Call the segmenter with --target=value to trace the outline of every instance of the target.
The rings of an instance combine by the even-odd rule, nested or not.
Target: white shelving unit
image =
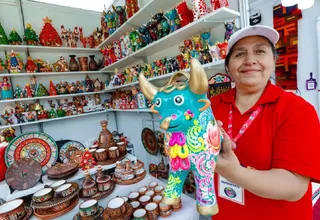
[[[27,52],[27,49],[29,52],[33,52],[52,53],[65,53],[63,52],[70,53],[99,53],[99,49],[95,48],[86,48],[78,47],[74,48],[70,47],[52,47],[42,46],[22,45],[0,45],[0,51],[5,51],[3,50],[9,51],[13,50],[16,52]]]
[[[43,183],[38,183],[33,187],[27,190],[17,190],[7,196],[6,199],[7,201],[26,196],[33,194],[44,187],[45,185],[49,185],[54,182],[56,181],[54,180],[48,180],[47,175],[43,175],[42,179]],[[86,172],[79,168],[79,171],[73,176],[67,179],[65,179],[69,182],[76,181],[81,179],[84,178],[84,173]],[[137,158],[131,154],[127,153],[127,155],[125,159],[135,162],[136,162]],[[103,170],[107,170],[111,169],[115,167],[115,164],[110,164],[112,165],[107,165],[101,166]],[[3,182],[0,182],[0,189],[6,188],[6,190],[9,190],[9,188],[5,181],[1,181]],[[92,175],[96,174],[97,169],[97,165],[96,167],[88,170],[91,176]]]
[[[5,77],[3,76],[12,77],[29,76],[47,76],[64,75],[83,75],[87,74],[90,75],[97,74],[101,74],[101,71],[77,71],[71,72],[71,71],[69,72],[45,72],[27,73],[24,72],[20,73],[1,73],[0,76]]]

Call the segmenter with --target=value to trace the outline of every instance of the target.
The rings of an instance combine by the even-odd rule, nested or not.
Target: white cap
[[[237,31],[231,36],[228,42],[228,51],[240,40],[245,37],[259,35],[265,37],[270,40],[270,42],[274,44],[274,45],[278,42],[279,38],[279,34],[275,29],[268,26],[262,25],[256,25],[252,26],[248,26]]]

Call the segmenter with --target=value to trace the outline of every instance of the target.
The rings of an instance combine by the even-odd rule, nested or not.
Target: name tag
[[[223,177],[219,175],[218,176],[218,194],[220,197],[228,200],[239,204],[244,205],[244,189],[241,187],[235,184],[234,184]]]

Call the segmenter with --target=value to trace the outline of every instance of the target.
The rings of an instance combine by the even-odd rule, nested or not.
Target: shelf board
[[[96,48],[86,48],[78,47],[74,48],[68,47],[52,47],[42,46],[22,45],[0,45],[0,51],[9,51],[13,50],[16,52],[26,52],[28,48],[29,52],[31,52],[56,53],[64,53],[62,52],[69,53],[100,53],[98,49]]]
[[[150,112],[152,111],[148,108],[146,109],[111,109],[112,111],[119,112],[134,112],[138,113],[143,112]]]
[[[195,21],[184,27],[172,33],[161,39],[154,42],[124,58],[102,69],[104,71],[111,71],[116,68],[120,69],[125,67],[141,58],[141,57],[145,57],[154,54],[155,52],[170,48],[171,47],[176,46],[180,43],[185,39],[194,35],[198,35],[202,30],[202,32],[215,27],[222,24],[224,20],[228,20],[240,16],[240,13],[228,8],[223,7],[208,14]]]
[[[105,72],[99,71],[77,71],[71,72],[71,71],[69,72],[45,72],[27,73],[0,73],[0,77],[8,76],[9,77],[29,76],[33,76],[32,75],[36,76],[40,76],[59,75],[73,75],[92,74],[100,74]]]
[[[4,100],[0,100],[0,104],[5,103],[9,103],[19,101],[28,101],[42,99],[53,99],[69,97],[79,96],[86,95],[93,95],[99,93],[97,94],[105,93],[105,91],[97,91],[99,92],[94,92],[78,93],[68,94],[53,96],[43,96],[39,97],[25,98],[12,99]]]
[[[209,69],[224,70],[224,60],[220,60],[218,61],[202,65],[204,69]],[[123,88],[126,88],[131,86],[135,86],[139,84],[139,82],[132,82],[134,83],[130,83],[118,86],[111,87],[105,90],[107,92],[111,92],[111,91]],[[171,73],[167,73],[169,74],[162,75],[155,77],[149,78],[148,81],[157,81],[169,78],[174,74],[177,72],[173,72]],[[188,72],[190,71],[189,67],[188,69],[180,70],[183,71]]]
[[[119,40],[121,36],[125,34],[127,32],[131,32],[133,28],[137,29],[137,28],[146,23],[146,17],[148,17],[152,20],[152,14],[155,14],[159,12],[160,8],[163,10],[174,7],[181,0],[152,0],[143,7],[134,15],[129,19],[112,34],[99,45],[98,48],[101,48],[109,44],[112,44],[113,39],[114,40]]]
[[[44,175],[43,178],[43,184],[39,183],[33,187],[29,189],[25,190],[20,190],[22,191],[17,190],[15,191],[11,194],[6,197],[7,201],[26,196],[31,195],[38,191],[38,190],[43,189],[45,185],[49,185],[55,181],[53,180],[48,180],[47,175]],[[65,179],[69,182],[76,181],[80,179],[84,178],[85,174],[84,173],[86,172],[79,168],[79,171],[73,176],[67,179]],[[110,165],[105,165],[101,166],[103,170],[106,170],[114,168],[116,165],[115,163]],[[125,159],[136,162],[136,157],[128,153]],[[97,169],[97,165],[96,167],[89,169],[88,172],[92,175],[96,174]]]

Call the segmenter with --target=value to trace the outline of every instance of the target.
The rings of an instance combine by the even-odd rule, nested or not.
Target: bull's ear
[[[199,109],[200,112],[205,111],[208,107],[209,109],[210,104],[211,104],[209,100],[205,99],[201,99],[197,101],[199,102],[203,102],[205,105]]]
[[[154,97],[158,91],[158,88],[154,86],[147,80],[143,74],[144,73],[140,73],[139,76],[139,85],[142,92],[146,97],[149,101],[152,101]]]
[[[202,94],[207,93],[208,89],[208,80],[205,72],[204,69],[198,60],[194,58],[192,58],[190,62],[191,64],[190,71],[190,75],[189,86],[191,91],[196,94]]]

